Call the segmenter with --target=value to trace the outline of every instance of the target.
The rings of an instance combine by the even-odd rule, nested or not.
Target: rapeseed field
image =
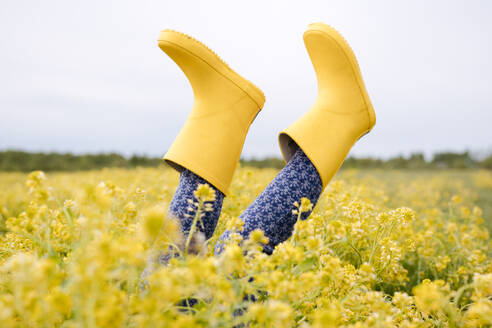
[[[161,168],[111,169],[71,173],[0,173],[0,327],[362,327],[490,327],[492,322],[492,246],[489,230],[492,226],[492,171],[420,171],[342,170],[327,187],[309,218],[296,224],[293,236],[277,247],[271,257],[259,251],[265,238],[260,231],[255,231],[248,240],[241,242],[235,235],[220,257],[213,257],[213,248],[219,235],[227,228],[240,228],[239,215],[275,176],[277,170],[240,167],[235,174],[230,197],[226,197],[216,233],[194,253],[185,251],[166,266],[155,264],[153,260],[170,246],[190,243],[178,233],[178,224],[165,213],[178,182],[178,175],[174,170]],[[211,189],[203,188],[197,191],[200,209],[205,212]],[[308,210],[312,204],[305,198],[295,204],[297,213]],[[144,268],[152,272],[143,282],[140,277]]]

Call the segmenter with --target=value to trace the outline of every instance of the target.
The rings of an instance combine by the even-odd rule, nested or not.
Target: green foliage
[[[469,152],[459,153],[446,152],[435,154],[432,163],[438,167],[448,168],[452,167],[453,168],[463,168],[476,167],[477,165],[475,161],[471,158]]]
[[[76,155],[69,153],[34,153],[11,150],[0,152],[0,171],[14,171],[29,172],[34,170],[51,171],[74,171],[98,169],[106,167],[132,168],[139,166],[150,166],[155,167],[161,163],[161,158],[150,158],[143,156],[133,156],[128,159],[119,154],[114,153],[104,154],[90,154]]]
[[[108,167],[128,168],[141,167],[156,167],[162,164],[161,157],[134,156],[127,158],[117,153],[99,154],[88,154],[76,155],[69,153],[35,153],[12,150],[0,152],[0,171],[12,171],[29,172],[34,170],[53,171],[74,171],[98,169]],[[361,168],[368,169],[372,168],[393,169],[462,169],[477,168],[492,169],[492,155],[482,160],[474,159],[469,152],[457,153],[449,152],[435,153],[431,160],[427,161],[422,153],[414,153],[407,157],[401,155],[387,159],[368,157],[364,158],[352,157],[347,158],[342,165],[342,169],[351,168]],[[239,160],[242,166],[261,168],[271,168],[280,169],[286,164],[282,158],[274,157],[268,157],[261,159],[254,158]]]
[[[174,327],[327,328],[398,327],[404,328],[489,327],[492,320],[492,245],[489,232],[484,225],[492,221],[491,213],[479,206],[492,203],[492,170],[427,170],[347,169],[340,172],[327,186],[307,220],[299,220],[300,213],[311,210],[313,204],[306,197],[292,204],[293,214],[298,216],[291,238],[278,245],[270,256],[261,252],[262,245],[268,241],[261,230],[253,231],[248,240],[241,241],[240,235],[234,233],[220,256],[213,256],[213,248],[224,229],[241,229],[243,222],[238,216],[277,174],[278,170],[238,167],[213,237],[206,242],[196,230],[203,204],[216,196],[207,185],[200,185],[194,193],[198,203],[189,237],[181,237],[179,224],[166,209],[180,180],[176,170],[153,168],[122,169],[116,168],[78,172],[62,172],[0,173],[0,328],[35,327]],[[167,255],[170,244],[182,254],[163,265],[158,260]]]
[[[344,163],[342,168],[372,168],[395,169],[466,169],[483,168],[492,169],[492,155],[481,161],[473,158],[467,150],[466,152],[460,153],[447,152],[435,153],[430,161],[427,161],[422,153],[414,153],[407,157],[401,156],[393,157],[385,160],[374,158],[361,158],[349,157]]]
[[[255,158],[248,160],[241,159],[240,162],[242,165],[254,167],[259,168],[273,168],[280,169],[284,167],[285,163],[282,158],[272,157],[266,157],[268,158],[261,159],[257,159]]]
[[[481,162],[481,167],[487,169],[491,169],[492,171],[492,155],[490,155]]]

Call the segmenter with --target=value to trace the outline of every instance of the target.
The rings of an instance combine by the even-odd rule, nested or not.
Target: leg
[[[275,246],[289,238],[293,232],[293,227],[297,220],[297,215],[291,212],[296,208],[293,204],[296,200],[298,203],[303,196],[310,200],[314,208],[322,191],[322,185],[320,177],[316,169],[304,152],[299,148],[292,158],[265,189],[240,216],[244,223],[243,229],[240,233],[245,240],[254,229],[261,229],[269,240],[268,244],[264,246],[264,252],[268,254],[272,253]],[[215,253],[218,254],[223,250],[222,243],[230,235],[231,231],[226,231],[221,237],[215,248]],[[301,214],[301,219],[305,219],[310,215],[310,211]]]
[[[211,211],[204,211],[201,219],[197,224],[198,231],[203,235],[205,239],[209,239],[213,234],[219,217],[221,212],[224,197],[223,193],[207,181],[189,170],[185,169],[180,173],[179,184],[174,194],[169,207],[169,214],[177,219],[180,223],[180,229],[186,239],[189,234],[197,208],[192,204],[197,201],[194,192],[200,184],[208,184],[215,192],[215,200],[212,202],[207,202],[210,206]],[[148,260],[147,266],[141,274],[141,281],[140,287],[143,291],[147,283],[145,279],[153,270],[155,261],[165,266],[173,256],[177,256],[178,253],[174,251],[172,247],[167,250],[159,250],[158,258],[150,256]]]
[[[242,234],[244,239],[253,229],[262,229],[270,243],[263,248],[266,253],[271,253],[276,245],[285,240],[291,235],[297,217],[292,214],[292,203],[303,197],[309,198],[316,205],[319,196],[340,167],[352,147],[359,138],[371,131],[375,124],[375,113],[364,85],[359,67],[354,54],[347,42],[337,31],[325,24],[316,23],[309,26],[303,37],[318,79],[318,97],[311,109],[279,134],[279,144],[284,158],[288,164],[251,205],[239,216],[244,222]],[[215,252],[220,254],[222,247],[218,242]],[[230,232],[226,231],[221,239],[226,239]],[[302,216],[309,215],[309,211]]]
[[[263,91],[235,72],[204,44],[180,32],[165,30],[160,33],[158,43],[159,47],[180,67],[192,86],[194,98],[194,103],[188,118],[163,158],[166,163],[181,173],[179,186],[170,205],[169,212],[179,219],[183,234],[197,236],[191,230],[195,210],[193,202],[195,189],[201,183],[208,183],[215,191],[215,200],[207,205],[211,211],[204,212],[196,227],[207,239],[213,234],[222,206],[223,197],[228,194],[229,187],[249,128],[263,106],[265,99]],[[159,256],[159,262],[164,264],[172,255],[172,251]],[[148,268],[143,273],[144,277],[149,274],[155,261],[150,256]]]
[[[177,217],[180,222],[182,233],[187,236],[191,228],[193,218],[197,209],[189,200],[196,202],[198,202],[193,193],[195,191],[199,184],[208,184],[215,192],[215,201],[211,202],[206,202],[211,205],[211,211],[203,212],[203,216],[197,225],[198,230],[204,234],[205,239],[209,239],[213,235],[222,207],[224,196],[224,194],[207,181],[189,170],[185,169],[181,173],[178,187],[169,206],[169,210],[173,216]]]
[[[186,240],[190,233],[192,226],[193,220],[198,209],[196,205],[198,201],[194,194],[194,192],[200,184],[206,184],[212,188],[215,192],[215,201],[208,201],[204,203],[209,210],[201,212],[201,217],[196,224],[195,232],[193,233],[192,240],[189,251],[191,253],[199,253],[204,241],[209,239],[213,234],[221,212],[223,201],[225,195],[206,180],[199,176],[189,170],[186,169],[181,172],[178,186],[169,205],[169,215],[179,221],[181,232]],[[159,254],[158,260],[162,265],[166,265],[171,258],[179,255],[171,246],[167,251]],[[185,251],[185,245],[179,245],[181,251]]]

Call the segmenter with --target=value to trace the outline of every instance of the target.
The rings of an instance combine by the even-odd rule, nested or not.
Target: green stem
[[[461,287],[457,290],[456,295],[453,302],[455,303],[458,308],[459,305],[459,301],[463,294],[465,290],[473,287],[474,285],[472,282]]]
[[[203,201],[201,200],[199,200],[199,204],[197,210],[193,219],[191,227],[185,244],[185,254],[188,255],[189,246],[191,242],[192,237],[195,231],[198,220],[200,218]]]
[[[376,245],[378,238],[379,233],[381,228],[381,226],[379,226],[374,239],[372,249],[371,254],[369,258],[369,264],[372,264],[372,259],[376,249]]]
[[[347,238],[342,238],[342,239],[335,241],[332,242],[325,245],[326,247],[330,247],[335,245],[338,244],[348,242]]]
[[[351,242],[347,239],[347,243],[357,254],[359,258],[359,265],[361,265],[363,263],[361,254],[360,253],[358,249],[354,246],[353,246]]]

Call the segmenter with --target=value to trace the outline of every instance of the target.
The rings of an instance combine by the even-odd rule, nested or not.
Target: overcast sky
[[[112,1],[98,0],[68,1],[0,0],[0,149],[12,148],[34,151],[104,152],[113,151],[161,156],[171,144],[191,109],[192,91],[183,73],[158,47],[156,41],[161,29],[170,28],[192,35],[213,49],[235,70],[260,87],[266,94],[266,104],[251,127],[242,154],[246,158],[269,155],[281,156],[276,135],[309,108],[317,95],[315,75],[302,40],[302,35],[308,23],[320,21],[336,27],[350,43],[358,58],[366,85],[376,111],[377,123],[372,132],[355,145],[352,155],[385,157],[421,151],[428,155],[435,151],[452,150],[486,151],[492,149],[492,1],[415,1],[346,1],[267,1],[263,0],[233,1]]]

